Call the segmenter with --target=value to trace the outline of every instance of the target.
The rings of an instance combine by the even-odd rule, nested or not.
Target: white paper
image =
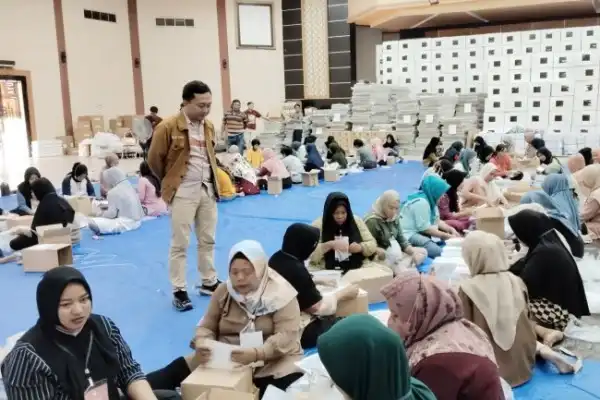
[[[341,114],[337,113],[335,113],[333,118],[333,122],[340,122],[341,120]]]
[[[465,103],[464,106],[464,112],[466,113],[470,113],[472,109],[472,107],[471,103]]]
[[[211,349],[211,357],[209,362],[205,365],[209,368],[228,370],[233,370],[236,364],[231,361],[231,354],[233,350],[239,348],[239,346],[235,346],[228,344],[211,340],[205,340],[202,344],[207,347]]]
[[[335,250],[335,259],[340,262],[347,260],[350,256],[349,249],[348,250],[349,244],[349,237],[345,236],[336,236],[335,239],[336,241],[343,242],[345,246],[345,251]]]
[[[451,125],[449,125],[448,130],[450,135],[456,135],[457,133],[457,126],[453,124]]]
[[[255,331],[253,332],[248,332],[240,333],[240,347],[245,348],[253,348],[262,347],[264,344],[262,331]]]
[[[432,123],[433,121],[433,116],[432,114],[428,114],[425,119],[426,121],[426,123]]]
[[[403,118],[403,122],[406,123],[410,123],[411,121],[411,116],[409,115],[404,115]]]
[[[278,388],[275,387],[271,385],[269,385],[266,390],[262,398],[264,400],[292,400],[294,399],[293,395],[287,393]]]
[[[316,129],[316,135],[321,135],[323,132],[323,128],[319,127],[317,128]]]

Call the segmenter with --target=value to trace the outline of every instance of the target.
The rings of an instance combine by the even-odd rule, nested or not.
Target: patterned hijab
[[[464,318],[461,301],[456,292],[446,284],[433,277],[419,274],[412,271],[408,271],[401,274],[393,281],[382,288],[381,292],[386,299],[391,313],[388,322],[388,326],[404,338],[410,365],[414,367],[422,360],[433,355],[454,352],[468,353],[485,357],[495,362],[494,351],[485,333],[474,324]]]
[[[373,205],[371,213],[376,216],[380,218],[384,221],[392,221],[398,217],[396,216],[390,220],[385,215],[384,208],[389,204],[400,201],[400,196],[398,192],[394,190],[388,190],[383,193],[380,197],[379,196]]]
[[[569,157],[567,161],[567,165],[570,172],[574,174],[575,173],[585,168],[586,164],[585,159],[582,155],[578,153]]]
[[[600,203],[600,164],[594,164],[587,166],[583,169],[575,174],[574,175],[579,187],[583,194],[589,197],[594,199]]]

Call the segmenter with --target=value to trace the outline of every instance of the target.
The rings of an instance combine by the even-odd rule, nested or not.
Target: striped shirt
[[[223,123],[227,131],[228,135],[237,135],[242,133],[245,129],[248,122],[248,119],[246,114],[240,111],[237,112],[233,111],[229,111],[224,114]]]
[[[8,400],[71,400],[69,394],[63,391],[56,375],[45,361],[36,353],[36,349],[29,343],[19,341],[3,361],[1,368],[6,394]],[[132,382],[146,378],[140,366],[133,358],[131,351],[114,322],[107,317],[101,316],[105,328],[111,341],[115,347],[120,367],[115,382],[124,394]]]

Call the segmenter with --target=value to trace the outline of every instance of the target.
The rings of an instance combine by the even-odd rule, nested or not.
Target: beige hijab
[[[574,174],[575,179],[578,184],[579,188],[584,195],[590,198],[592,198],[600,203],[600,164],[593,164],[587,166]]]
[[[510,350],[515,341],[517,322],[522,312],[526,310],[527,306],[524,295],[525,287],[521,279],[509,272],[509,264],[503,242],[493,234],[481,231],[473,231],[467,235],[463,243],[462,255],[471,272],[471,278],[461,284],[461,290],[468,296],[483,315],[491,332],[493,341],[504,351]]]
[[[386,216],[384,211],[385,207],[393,202],[400,202],[400,196],[398,192],[393,190],[386,191],[379,197],[377,199],[373,205],[372,209],[372,213],[385,221],[390,221]]]

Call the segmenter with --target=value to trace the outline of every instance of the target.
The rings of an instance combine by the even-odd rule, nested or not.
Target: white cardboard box
[[[575,82],[564,81],[566,82],[559,82],[551,84],[551,96],[574,96],[575,92]]]
[[[581,126],[594,126],[597,124],[598,112],[594,110],[588,111],[573,111],[572,118],[572,125]]]
[[[549,82],[532,82],[531,87],[530,85],[529,97],[544,97],[549,98],[551,95],[551,83]]]

